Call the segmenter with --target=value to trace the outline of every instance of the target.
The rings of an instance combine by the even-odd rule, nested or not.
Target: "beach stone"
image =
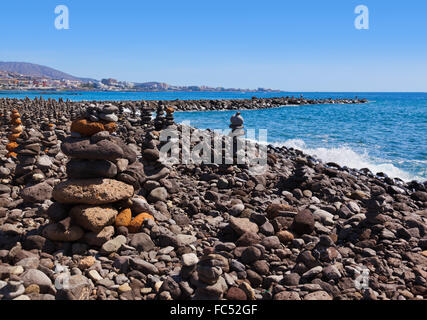
[[[72,242],[80,240],[83,236],[84,235],[84,231],[78,226],[72,226],[67,230],[64,231],[63,227],[58,223],[54,223],[56,224],[51,224],[47,226],[43,229],[43,236],[44,236],[50,240],[53,241],[68,242]]]
[[[158,268],[154,265],[142,259],[138,258],[134,258],[130,260],[133,268],[138,270],[145,274],[158,274],[159,272]]]
[[[297,233],[302,235],[303,234],[308,234],[312,233],[314,229],[315,221],[313,215],[310,210],[306,209],[298,213],[294,218],[292,226],[293,230]]]
[[[247,300],[247,298],[246,294],[242,289],[235,287],[231,287],[227,292],[225,298],[228,300],[242,300],[240,301]]]
[[[130,209],[125,209],[120,213],[118,214],[115,221],[115,225],[117,228],[121,226],[127,227],[128,226],[129,226],[132,220],[132,213]]]
[[[38,157],[37,162],[36,161],[38,167],[42,170],[46,170],[51,168],[53,164],[53,163],[49,156],[45,155],[41,155],[43,156]]]
[[[189,267],[193,266],[197,264],[199,260],[196,254],[194,253],[189,253],[182,255],[182,262],[184,266]]]
[[[69,178],[79,179],[96,178],[101,177],[108,178],[112,178],[116,176],[118,172],[117,167],[115,164],[107,160],[95,160],[91,161],[85,160],[72,160],[67,163],[66,169]]]
[[[129,232],[133,233],[137,233],[140,232],[142,224],[143,224],[144,220],[149,219],[154,221],[154,217],[153,216],[145,212],[138,215],[133,219],[132,220],[128,226],[128,228]]]
[[[20,195],[25,202],[32,202],[30,203],[41,202],[51,199],[52,195],[53,188],[48,183],[44,182],[28,187],[24,188],[21,192]]]
[[[276,235],[282,243],[286,244],[292,242],[292,241],[294,238],[293,234],[291,232],[284,230],[280,231],[276,234]]]
[[[107,255],[111,253],[116,252],[120,249],[122,245],[126,244],[127,240],[123,235],[120,235],[116,237],[115,238],[104,243],[101,248],[101,252],[102,252]]]
[[[333,300],[331,296],[325,291],[318,291],[307,294],[304,298],[304,300]]]
[[[61,149],[64,154],[71,158],[79,159],[92,160],[106,160],[113,161],[120,158],[124,158],[124,153],[123,149],[114,142],[109,140],[102,140],[95,143],[91,143],[90,139],[86,138],[77,139],[69,137],[65,139],[61,145]]]
[[[298,292],[290,291],[283,291],[274,295],[273,300],[285,300],[292,301],[301,300],[300,295],[299,296]]]
[[[95,264],[96,260],[93,256],[88,256],[83,258],[79,261],[79,265],[78,265],[81,270],[83,270],[87,269],[91,267]]]
[[[167,200],[168,194],[167,190],[163,187],[159,187],[151,191],[148,197],[148,200],[150,200],[153,202],[161,201],[165,202]]]
[[[68,210],[64,205],[57,202],[53,202],[49,207],[47,211],[47,214],[52,221],[57,222],[61,221],[68,217]]]
[[[99,116],[102,120],[110,122],[117,122],[119,120],[117,116],[114,114],[110,114],[100,113]]]
[[[52,285],[52,281],[50,279],[46,274],[39,270],[35,269],[31,269],[27,271],[21,277],[25,287],[27,287],[31,285],[31,284],[35,284],[39,286],[41,292],[45,292],[50,289]]]
[[[82,136],[91,136],[99,132],[105,131],[109,131],[114,132],[111,127],[106,127],[103,123],[97,122],[92,122],[85,119],[79,119],[81,120],[76,120],[72,122],[70,129],[72,132],[76,132],[78,133]]]
[[[112,226],[106,226],[106,227],[102,229],[99,233],[89,232],[84,234],[83,241],[86,243],[92,246],[100,247],[105,243],[110,240],[111,240],[114,235],[114,227]]]
[[[115,209],[110,206],[101,206],[79,205],[81,206],[76,206],[71,209],[70,215],[75,223],[87,230],[97,233],[101,231],[105,227],[113,224],[118,213],[116,209]]]
[[[233,230],[239,235],[243,235],[244,233],[249,232],[257,233],[259,230],[258,226],[247,218],[242,218],[230,217],[230,225]]]
[[[146,252],[150,251],[155,248],[155,245],[151,239],[150,236],[145,233],[136,233],[131,236],[130,245],[136,249],[138,251],[146,251]]]
[[[108,179],[87,179],[81,180],[75,179],[71,179],[57,185],[53,191],[53,198],[60,203],[71,204],[85,204],[96,205],[112,203],[129,198],[133,195],[134,191],[133,187],[120,181]]]

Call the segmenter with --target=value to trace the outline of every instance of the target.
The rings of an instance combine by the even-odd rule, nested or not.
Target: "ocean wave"
[[[410,181],[415,180],[422,181],[426,180],[425,178],[411,174],[382,159],[374,159],[368,155],[366,151],[363,153],[359,153],[347,146],[342,146],[330,148],[321,147],[317,148],[309,148],[304,141],[300,139],[291,139],[284,142],[273,143],[274,146],[283,146],[300,150],[307,154],[311,155],[325,162],[334,162],[342,166],[358,169],[367,168],[375,174],[376,173],[382,172],[393,178],[397,177],[405,181]]]

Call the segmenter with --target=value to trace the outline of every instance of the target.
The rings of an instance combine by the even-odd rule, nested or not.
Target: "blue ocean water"
[[[249,129],[268,129],[268,143],[296,148],[326,161],[330,161],[353,168],[368,168],[374,173],[383,172],[392,177],[398,177],[408,181],[414,179],[421,181],[427,181],[427,93],[302,93],[298,92],[266,93],[216,92],[150,92],[146,93],[120,92],[86,92],[69,95],[51,95],[52,99],[62,97],[73,101],[90,100],[128,100],[151,99],[157,100],[192,99],[227,99],[259,97],[296,96],[302,94],[307,98],[352,98],[356,96],[369,99],[370,103],[364,104],[339,105],[335,104],[298,106],[259,110],[243,110],[242,115],[245,120],[245,127]],[[189,121],[191,125],[203,129],[228,129],[229,120],[234,111],[207,111],[205,112],[177,112],[175,116],[176,122]],[[39,94],[33,93],[28,95],[31,99]],[[14,95],[20,99],[26,95]],[[9,93],[0,96],[14,96]],[[42,95],[46,100],[50,95]]]

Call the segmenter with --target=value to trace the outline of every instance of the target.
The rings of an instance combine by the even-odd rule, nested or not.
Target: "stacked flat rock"
[[[147,126],[151,125],[152,119],[152,115],[153,109],[150,108],[148,104],[144,101],[142,104],[141,109],[141,120],[140,122],[143,127],[147,127]]]
[[[167,114],[165,119],[164,126],[166,129],[175,129],[176,127],[174,121],[174,115],[175,109],[172,107],[167,107],[166,110],[166,114]]]
[[[53,122],[52,120],[44,119],[41,125],[41,132],[43,136],[43,137],[41,141],[43,147],[43,151],[46,155],[51,156],[56,156],[60,150],[60,145],[57,138],[55,130],[56,126]]]
[[[100,246],[114,235],[115,230],[113,226],[120,207],[119,201],[125,201],[134,195],[134,187],[128,181],[124,182],[130,169],[136,162],[136,153],[120,139],[110,134],[114,131],[117,107],[111,105],[106,105],[101,108],[95,107],[88,107],[86,118],[73,121],[71,128],[71,136],[65,139],[61,146],[61,151],[71,159],[65,168],[69,179],[55,186],[53,193],[54,203],[49,215],[55,223],[48,226],[43,231],[45,236],[52,241],[71,242],[81,240],[90,245]]]
[[[33,128],[29,129],[26,129],[21,135],[17,141],[20,146],[15,149],[17,153],[17,165],[15,171],[15,182],[19,185],[23,185],[32,181],[40,181],[44,179],[44,175],[42,170],[37,167],[37,163],[39,159],[41,150],[41,138],[43,137],[40,132],[39,132]]]
[[[230,118],[230,121],[231,123],[229,127],[232,129],[232,135],[235,136],[241,136],[245,134],[244,127],[243,125],[244,121],[242,117],[240,112],[238,112]]]
[[[23,131],[22,122],[20,118],[20,114],[16,108],[12,112],[10,125],[11,125],[10,131],[12,132],[8,135],[8,138],[9,142],[6,147],[9,152],[7,155],[9,157],[16,157],[16,154],[15,149],[18,147],[17,140],[19,138]]]
[[[158,130],[158,131],[163,129],[165,120],[164,113],[164,107],[162,102],[160,101],[158,105],[156,113],[156,117],[154,121],[154,125],[156,130]]]

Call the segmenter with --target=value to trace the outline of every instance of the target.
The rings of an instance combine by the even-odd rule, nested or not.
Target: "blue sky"
[[[298,0],[266,0],[262,1],[220,0],[211,1],[175,0],[152,1],[140,0],[105,1],[97,0],[62,0],[24,1],[16,0],[0,2],[0,61],[25,61],[49,66],[77,76],[97,78],[111,77],[135,82],[160,81],[178,85],[202,85],[247,88],[263,87],[293,91],[427,91],[427,0],[398,1],[368,0]],[[354,27],[355,7],[360,4],[367,5],[370,15],[370,30],[358,30]],[[62,4],[67,5],[70,11],[70,30],[55,30],[55,7]]]

